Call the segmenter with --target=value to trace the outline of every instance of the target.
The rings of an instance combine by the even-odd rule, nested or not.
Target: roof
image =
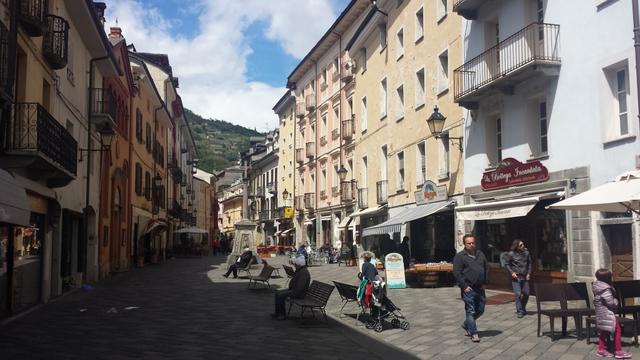
[[[195,178],[199,180],[201,180],[209,184],[211,177],[215,176],[213,174],[205,171],[201,169],[195,168],[196,172],[193,176]]]

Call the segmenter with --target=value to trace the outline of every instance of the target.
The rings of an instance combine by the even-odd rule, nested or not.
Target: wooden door
[[[614,281],[633,280],[633,262],[632,239],[631,224],[617,224],[615,225],[607,225],[602,228],[610,251],[611,261],[611,269]]]

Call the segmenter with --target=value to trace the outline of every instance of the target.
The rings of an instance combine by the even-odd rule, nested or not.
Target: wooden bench
[[[286,265],[282,264],[283,268],[288,278],[292,278],[294,274],[294,270],[293,267]]]
[[[356,320],[358,320],[359,316],[365,313],[365,307],[359,303],[357,297],[358,287],[356,286],[339,282],[333,281],[334,285],[337,290],[342,302],[342,306],[339,312],[341,312],[348,303],[354,303],[358,304],[359,312],[356,316]]]
[[[281,277],[280,273],[279,272],[279,268],[273,267],[271,268],[273,268],[273,272],[279,277]],[[268,262],[266,260],[262,259],[262,261],[264,265],[268,265]]]
[[[311,283],[309,288],[302,299],[290,299],[290,304],[287,316],[289,316],[291,309],[294,304],[301,307],[300,317],[302,317],[306,309],[310,309],[315,319],[315,314],[314,309],[320,310],[324,317],[326,323],[328,323],[328,321],[325,310],[327,303],[334,288],[334,286],[315,280],[311,282]]]
[[[248,279],[249,277],[249,287],[250,289],[252,283],[256,284],[256,287],[258,282],[262,282],[265,288],[269,287],[270,288],[269,280],[274,270],[274,268],[265,263],[263,268],[259,275],[255,276],[253,276],[249,274]]]

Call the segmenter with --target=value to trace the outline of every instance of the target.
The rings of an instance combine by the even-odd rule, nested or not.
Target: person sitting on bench
[[[275,313],[270,315],[276,319],[283,320],[286,318],[285,305],[286,298],[290,297],[293,298],[303,298],[309,287],[310,283],[310,274],[306,266],[306,262],[304,256],[300,255],[295,258],[294,263],[296,270],[292,278],[289,283],[288,289],[275,291]]]
[[[228,277],[230,273],[233,273],[233,278],[237,278],[237,272],[239,268],[246,268],[250,263],[253,257],[253,253],[249,248],[245,248],[240,256],[235,263],[231,265],[227,271],[223,276]]]

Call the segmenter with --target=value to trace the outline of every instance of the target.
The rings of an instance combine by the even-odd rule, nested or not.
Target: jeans
[[[512,279],[512,286],[515,298],[516,309],[518,314],[526,314],[526,308],[529,297],[529,282],[526,280],[518,278],[518,280]]]
[[[477,335],[477,330],[476,321],[484,312],[486,300],[486,297],[484,289],[477,287],[472,287],[472,290],[468,292],[463,292],[463,300],[465,304],[466,318],[464,324],[464,326],[470,335]]]
[[[285,290],[280,290],[276,291],[275,296],[275,313],[279,315],[286,315],[286,309],[285,302],[286,298],[291,296],[293,294],[292,290],[287,289]]]

